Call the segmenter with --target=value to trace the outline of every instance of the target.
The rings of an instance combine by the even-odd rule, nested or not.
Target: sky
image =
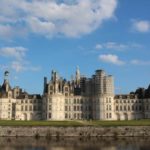
[[[43,93],[43,79],[45,75],[50,81],[51,70],[53,69],[57,71],[59,75],[69,80],[71,76],[75,74],[76,66],[79,66],[81,74],[90,77],[94,74],[96,69],[102,69],[106,71],[106,73],[114,76],[115,84],[115,92],[120,94],[132,92],[139,87],[143,87],[147,88],[150,83],[150,23],[150,0],[69,0],[0,0],[0,82],[2,85],[4,77],[4,71],[7,70],[10,72],[9,79],[12,87],[19,86],[24,90],[30,93]]]

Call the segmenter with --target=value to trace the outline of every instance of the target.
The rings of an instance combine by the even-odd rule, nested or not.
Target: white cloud
[[[146,61],[135,59],[133,60],[131,60],[131,64],[136,65],[150,65],[150,61]]]
[[[0,11],[1,11],[0,18],[0,27],[3,26],[8,25],[2,33],[0,31],[0,36],[4,35],[7,37],[8,34],[12,35],[17,33],[13,32],[14,28],[20,29],[16,32],[20,32],[27,27],[27,33],[34,33],[48,37],[60,35],[64,35],[70,37],[77,37],[86,34],[90,33],[99,27],[100,27],[103,21],[113,18],[117,5],[117,0],[74,0],[68,1],[64,0],[60,2],[59,0],[40,0],[42,1],[36,0],[6,0],[1,0]]]
[[[23,47],[3,47],[5,48],[0,48],[0,55],[6,57],[7,57],[10,58],[8,57],[14,58],[18,60],[22,60],[25,56],[27,49]]]
[[[38,66],[34,67],[36,66],[31,66],[31,64],[29,63],[24,62],[22,61],[23,62],[17,61],[13,61],[11,64],[10,68],[16,71],[17,72],[30,71],[34,71],[35,72],[41,70],[41,67]]]
[[[124,61],[120,60],[118,56],[117,55],[109,54],[104,54],[99,56],[99,60],[100,60],[107,63],[111,63],[115,65],[123,65],[126,63]]]
[[[103,45],[101,44],[98,44],[94,47],[98,50],[103,48]]]
[[[128,49],[135,48],[137,49],[138,47],[138,49],[144,47],[142,45],[135,43],[128,43],[126,44],[114,42],[105,42],[107,43],[102,43],[96,44],[95,49],[98,49],[96,50],[101,49],[108,49],[112,50],[123,51]]]
[[[108,42],[104,44],[104,47],[108,49],[122,50],[126,49],[128,46],[124,44],[121,44],[113,42]]]
[[[27,49],[21,46],[17,46],[19,47],[6,47],[0,48],[0,55],[1,57],[6,59],[7,58],[11,58],[11,59],[10,63],[7,59],[8,64],[7,62],[7,65],[5,65],[1,64],[0,66],[2,70],[11,69],[15,70],[16,72],[29,71],[38,71],[42,68],[38,66],[32,66],[32,64],[27,60],[26,59],[26,55]]]
[[[0,38],[4,38],[3,39],[7,38],[11,38],[13,34],[13,28],[9,25],[4,25],[0,24]]]
[[[26,68],[22,63],[15,61],[13,61],[11,65],[11,68],[17,72],[25,71],[26,69]]]
[[[141,20],[137,21],[133,21],[132,28],[136,31],[146,33],[144,32],[149,32],[150,30],[150,21],[144,20]]]

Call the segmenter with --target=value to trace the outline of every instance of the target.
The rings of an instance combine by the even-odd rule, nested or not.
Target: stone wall
[[[30,137],[37,137],[35,138],[42,137],[54,137],[54,136],[58,138],[61,137],[106,137],[104,136],[113,137],[126,137],[146,136],[150,136],[150,127],[148,126],[141,126],[137,127],[133,126],[117,127],[17,127],[1,126],[0,129],[0,136],[3,137],[25,137],[23,136]]]

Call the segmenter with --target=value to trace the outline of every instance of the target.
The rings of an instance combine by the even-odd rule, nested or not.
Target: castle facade
[[[77,69],[74,77],[69,81],[59,76],[56,71],[51,71],[51,78],[49,82],[45,76],[44,80],[43,95],[37,94],[29,94],[18,87],[11,88],[8,78],[9,73],[7,70],[4,75],[4,81],[0,89],[0,119],[3,120],[122,120],[145,119],[150,118],[150,85],[147,89],[141,88],[137,89],[136,91],[129,94],[119,95],[114,95],[114,81],[113,76],[106,74],[104,70],[96,70],[94,75],[90,78],[85,77],[80,75],[79,67]]]

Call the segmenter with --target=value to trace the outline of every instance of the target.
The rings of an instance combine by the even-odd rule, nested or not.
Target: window
[[[77,106],[77,111],[79,111],[79,106]]]
[[[21,105],[21,111],[25,110],[24,109],[23,105],[22,107]]]
[[[108,98],[106,98],[106,103],[108,103]]]
[[[108,104],[106,109],[107,111],[108,109]]]
[[[106,118],[109,118],[108,113],[106,114]]]
[[[49,119],[51,119],[51,113],[49,113]]]
[[[109,98],[109,103],[111,103],[111,98]]]
[[[93,110],[92,109],[91,105],[90,107],[89,105],[89,111]]]
[[[30,104],[29,110],[32,111],[32,106]]]
[[[34,105],[33,110],[36,111],[36,105]]]
[[[71,99],[69,99],[69,105],[71,103]]]
[[[120,106],[120,111],[122,111],[122,106]]]
[[[68,96],[68,93],[65,93],[65,96]]]
[[[68,104],[68,100],[66,99],[65,98],[65,103]]]
[[[112,118],[112,114],[110,112],[109,114],[109,118]]]
[[[74,111],[76,111],[76,106],[74,106]]]
[[[77,119],[80,119],[80,114],[77,114]]]
[[[149,107],[147,105],[146,110],[149,110]]]
[[[67,119],[68,118],[68,114],[66,112],[65,114],[65,118]]]
[[[109,111],[111,111],[111,105],[109,105]]]
[[[139,106],[139,111],[143,110],[142,109],[142,106]]]
[[[25,106],[25,111],[27,111],[27,106]]]
[[[128,111],[130,111],[130,106],[128,106]]]
[[[49,105],[49,111],[51,111],[51,105]]]
[[[138,111],[138,106],[136,106],[136,111]]]
[[[86,106],[86,111],[88,111],[88,106]]]
[[[68,111],[68,107],[66,105],[65,107],[65,111]]]
[[[116,106],[116,111],[118,111],[118,106]]]
[[[41,111],[42,109],[41,105],[38,105],[38,111]]]
[[[124,111],[126,111],[126,106],[124,106]]]
[[[67,86],[66,88],[65,86],[65,91],[68,92],[69,91]]]
[[[71,106],[69,106],[69,111],[71,111]]]
[[[50,86],[50,90],[53,90],[53,86]]]

